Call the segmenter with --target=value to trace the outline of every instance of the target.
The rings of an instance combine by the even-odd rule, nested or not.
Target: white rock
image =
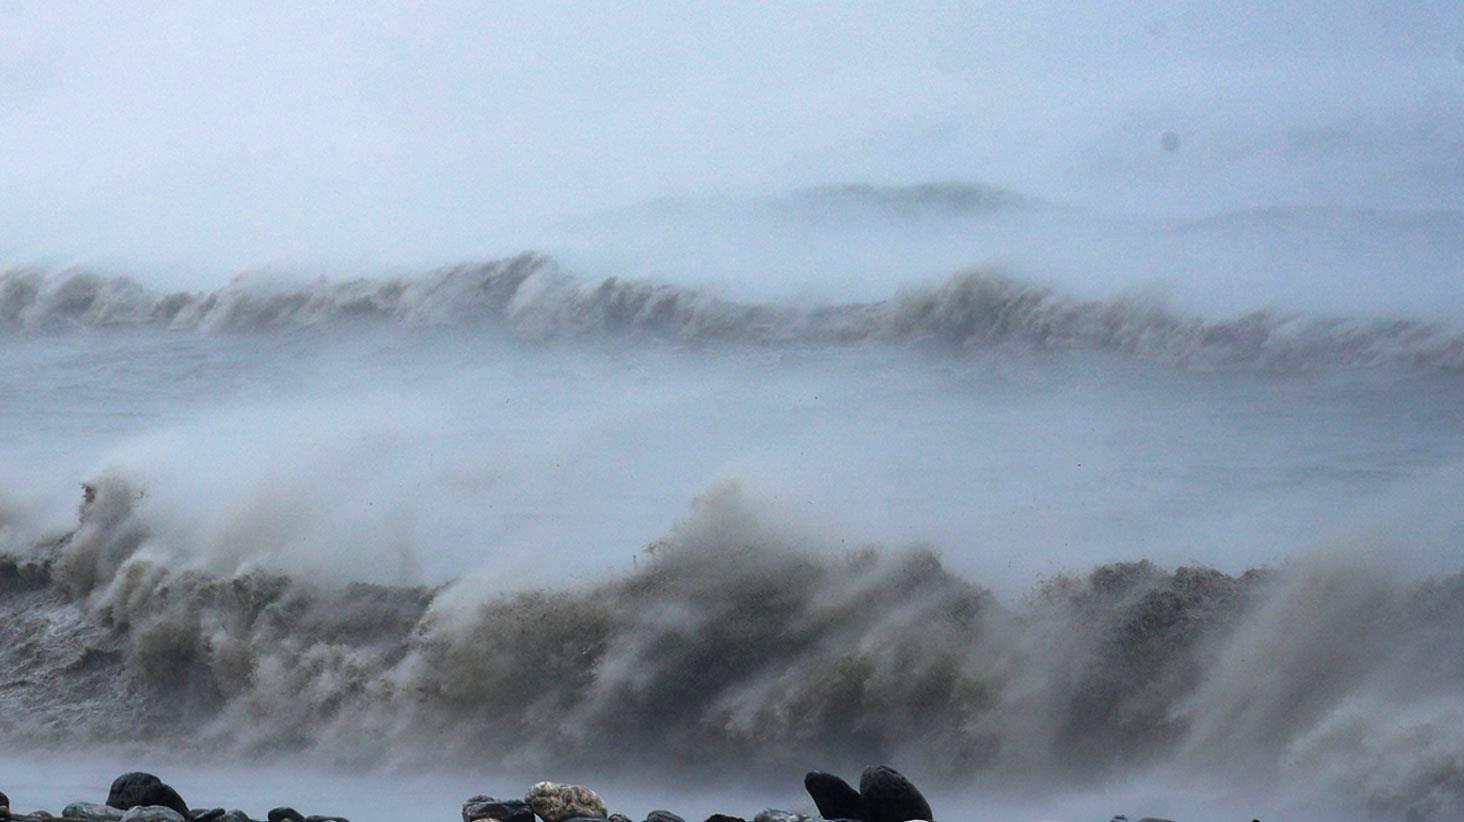
[[[153,805],[155,806],[138,806],[127,811],[120,817],[120,822],[188,822],[185,818],[175,810],[167,807]]]
[[[550,782],[541,782],[533,785],[526,800],[533,812],[546,822],[558,822],[577,817],[605,819],[607,815],[607,805],[591,788],[575,785],[563,785]]]

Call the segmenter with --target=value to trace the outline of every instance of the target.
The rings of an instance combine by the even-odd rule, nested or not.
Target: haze
[[[899,4],[468,3],[335,5],[191,3],[85,4],[59,14],[50,2],[8,2],[0,31],[1,257],[5,262],[100,266],[171,284],[212,285],[241,270],[277,266],[332,273],[421,265],[553,245],[563,221],[662,197],[756,197],[809,186],[854,182],[893,185],[948,180],[999,185],[1056,202],[1113,212],[1193,216],[1268,206],[1323,205],[1430,211],[1456,209],[1464,194],[1464,20],[1452,0],[1394,5],[1310,1],[1253,6],[1175,1],[1145,9],[1094,2],[903,3]]]

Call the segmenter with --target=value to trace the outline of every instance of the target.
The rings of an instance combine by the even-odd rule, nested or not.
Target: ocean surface
[[[1450,269],[1420,274],[1416,291],[1377,300],[1351,280],[1306,304],[1300,285],[1208,299],[1219,285],[1156,294],[990,266],[874,276],[726,286],[727,277],[678,277],[664,264],[607,278],[579,250],[353,278],[243,277],[216,288],[174,289],[102,270],[12,268],[0,274],[0,774],[18,811],[100,798],[119,771],[155,769],[194,804],[238,806],[257,816],[279,803],[367,822],[413,816],[450,820],[470,793],[520,794],[537,779],[580,780],[603,792],[614,810],[752,814],[770,804],[804,808],[802,772],[891,763],[928,790],[940,819],[1105,819],[1118,812],[1181,819],[1459,819],[1464,809],[1464,335],[1448,302]],[[1454,260],[1432,215],[1403,265]],[[1261,213],[1244,230],[1296,231],[1318,217]],[[1070,271],[1088,230],[1043,264]],[[1178,253],[1171,229],[1152,253]]]

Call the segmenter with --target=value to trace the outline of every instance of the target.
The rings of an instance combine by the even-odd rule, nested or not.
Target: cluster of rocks
[[[751,822],[910,822],[916,820],[931,822],[934,818],[927,801],[911,782],[892,768],[881,766],[864,770],[857,790],[836,775],[814,771],[805,776],[805,785],[818,810],[818,816],[809,816],[785,810],[767,809],[756,814]],[[536,817],[543,822],[636,822],[630,817],[609,811],[603,799],[588,787],[542,782],[534,785],[524,799],[500,799],[483,795],[471,797],[463,805],[461,822],[536,822]],[[664,809],[656,809],[647,814],[643,822],[687,822],[683,817]],[[743,817],[715,813],[705,822],[748,822]]]
[[[59,816],[46,811],[37,811],[27,814],[11,813],[9,798],[0,791],[0,820],[11,822],[266,822],[252,818],[243,811],[220,808],[189,808],[178,792],[154,775],[141,772],[131,772],[118,777],[112,784],[105,803],[74,802],[66,806]],[[268,811],[267,822],[348,822],[344,818],[332,816],[306,816],[289,807],[280,807]]]
[[[8,797],[0,791],[0,822],[349,822],[340,816],[306,816],[288,806],[270,809],[265,820],[256,820],[239,810],[189,808],[178,792],[150,773],[132,772],[118,777],[112,784],[105,804],[77,802],[66,806],[59,817],[41,810],[28,814],[12,814]],[[811,816],[784,810],[764,809],[753,816],[751,822],[933,822],[934,816],[924,795],[905,777],[886,765],[864,769],[857,789],[835,774],[816,771],[807,774],[803,783],[819,814]],[[462,822],[636,822],[629,816],[610,812],[605,802],[595,791],[583,786],[541,782],[534,785],[523,799],[500,799],[484,795],[473,796],[462,805]],[[682,816],[659,808],[648,813],[642,822],[687,822]],[[704,822],[749,822],[742,817],[714,813]],[[1170,822],[1147,816],[1137,822]],[[1111,822],[1128,822],[1127,817],[1118,816]]]

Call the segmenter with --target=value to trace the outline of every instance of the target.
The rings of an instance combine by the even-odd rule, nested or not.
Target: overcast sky
[[[513,250],[525,228],[557,215],[614,207],[656,196],[752,195],[835,182],[981,181],[1106,210],[1189,214],[1273,204],[1340,204],[1429,209],[1458,207],[1464,188],[1464,19],[1458,0],[1419,2],[1156,3],[1003,1],[956,3],[78,3],[0,2],[0,254],[8,260],[113,260],[229,270],[277,259],[407,261]]]

